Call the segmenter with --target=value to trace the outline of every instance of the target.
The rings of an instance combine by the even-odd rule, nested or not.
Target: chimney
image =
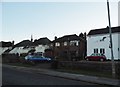
[[[86,37],[87,35],[85,31],[84,36],[85,41],[86,39]]]
[[[33,36],[31,34],[31,42],[33,42]]]
[[[15,41],[13,39],[12,44],[12,48],[14,45]]]
[[[55,36],[55,41],[57,38],[57,36]]]
[[[14,42],[15,42],[13,39],[12,43],[14,46]]]

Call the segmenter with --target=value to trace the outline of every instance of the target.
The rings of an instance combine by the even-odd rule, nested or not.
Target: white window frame
[[[73,41],[70,41],[70,46],[77,46],[79,45],[79,41],[75,40],[71,40]],[[76,44],[77,45],[75,45],[75,44]]]
[[[56,47],[59,47],[60,45],[59,41],[58,43],[57,41],[55,44]]]
[[[69,44],[66,42],[64,42],[64,46],[67,46]]]

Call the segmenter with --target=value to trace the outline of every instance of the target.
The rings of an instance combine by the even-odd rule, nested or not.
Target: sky
[[[88,33],[90,30],[95,29],[104,28],[108,26],[108,20],[107,5],[106,0],[97,0],[99,1],[92,0],[88,2],[88,0],[80,0],[82,1],[74,0],[65,0],[67,1],[59,0],[43,0],[21,0],[15,1],[17,0],[2,0],[2,1],[0,4],[0,13],[0,19],[2,19],[2,21],[0,21],[0,26],[2,26],[0,30],[1,34],[0,41],[13,41],[14,39],[15,43],[17,43],[23,40],[26,40],[31,38],[31,34],[33,37],[33,39],[38,39],[43,37],[47,37],[51,40],[54,40],[54,36],[61,37],[65,35],[75,34],[79,35],[82,31],[83,34],[84,32]],[[111,25],[113,27],[118,26],[118,0],[109,0],[110,2],[110,7]]]

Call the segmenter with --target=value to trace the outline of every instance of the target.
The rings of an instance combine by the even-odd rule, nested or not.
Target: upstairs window
[[[67,46],[67,42],[64,42],[64,46]]]
[[[56,47],[60,46],[60,44],[61,43],[57,42],[55,44]]]
[[[53,47],[53,43],[51,43],[50,46]]]
[[[74,41],[70,41],[70,45],[73,46],[78,46],[79,45],[79,41],[75,40]]]

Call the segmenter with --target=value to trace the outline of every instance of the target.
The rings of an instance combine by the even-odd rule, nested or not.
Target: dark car
[[[106,60],[106,56],[104,54],[98,53],[94,53],[89,56],[86,56],[85,59],[87,60],[100,61],[105,61]]]

